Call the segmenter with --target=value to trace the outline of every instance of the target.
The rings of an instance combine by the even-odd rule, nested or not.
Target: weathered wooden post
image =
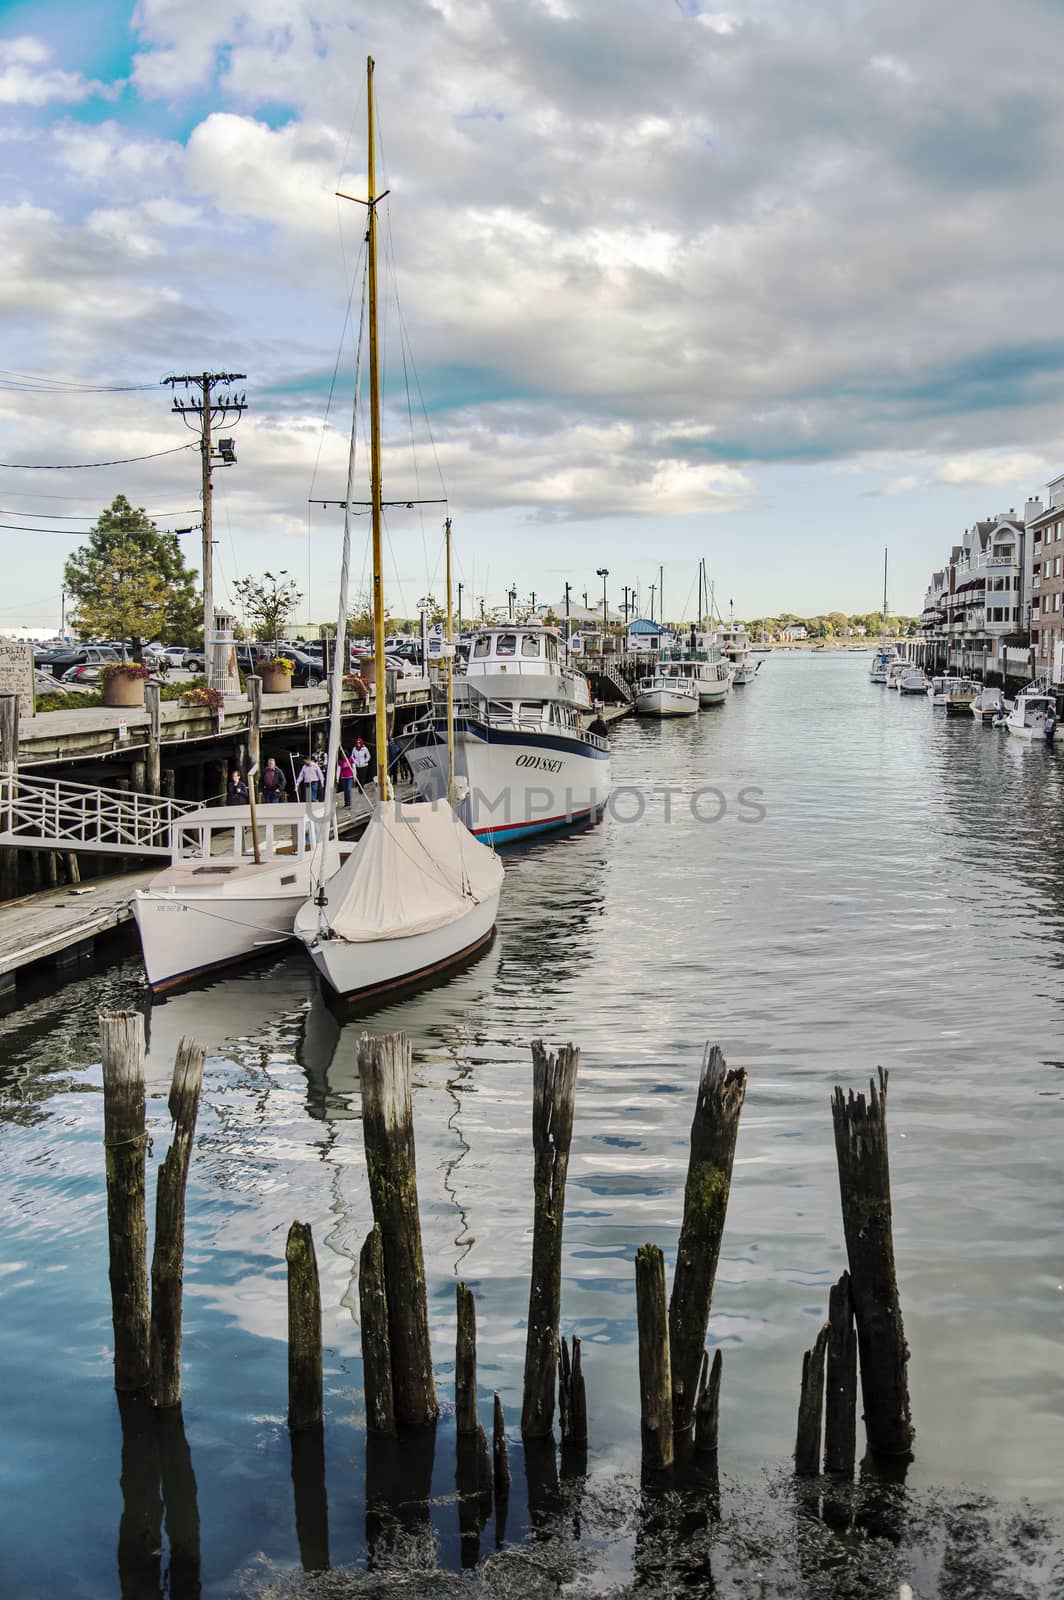
[[[719,1347],[715,1350],[711,1364],[706,1351],[704,1356],[695,1408],[694,1442],[696,1450],[705,1454],[714,1454],[718,1451],[719,1402],[722,1373],[722,1352]]]
[[[455,1379],[456,1423],[456,1480],[463,1567],[474,1566],[479,1558],[479,1537],[491,1510],[492,1470],[485,1432],[478,1419],[476,1361],[476,1317],[474,1296],[466,1284],[460,1282],[456,1284],[457,1326]]]
[[[829,1336],[827,1348],[825,1387],[824,1468],[827,1473],[852,1474],[855,1463],[857,1367],[857,1343],[849,1275],[845,1271],[829,1293]]]
[[[813,1346],[803,1354],[801,1385],[795,1451],[795,1473],[801,1476],[815,1476],[819,1473],[823,1405],[824,1399],[824,1373],[829,1327],[825,1324],[818,1333]]]
[[[102,1013],[99,1019],[104,1091],[104,1123],[110,1280],[114,1334],[114,1382],[118,1392],[134,1392],[148,1388],[151,1376],[149,1292],[146,1249],[145,1176],[147,1134],[145,1117],[144,1022],[140,1012]]]
[[[690,1138],[690,1154],[678,1248],[669,1313],[673,1425],[678,1433],[689,1433],[692,1424],[712,1302],[712,1295],[726,1217],[739,1120],[745,1095],[746,1074],[743,1068],[728,1070],[719,1046],[706,1046]]]
[[[587,1411],[585,1382],[582,1370],[581,1341],[574,1335],[570,1351],[569,1342],[563,1338],[560,1345],[561,1367],[559,1379],[559,1409],[561,1440],[563,1446],[587,1446]]]
[[[322,1334],[320,1288],[312,1232],[309,1224],[292,1221],[286,1244],[286,1259],[288,1271],[288,1361],[289,1391],[288,1425],[291,1430],[309,1429],[321,1423],[323,1407]]]
[[[392,1371],[395,1418],[402,1425],[434,1424],[438,1415],[429,1333],[425,1273],[417,1193],[415,1152],[410,1081],[410,1043],[404,1033],[377,1038],[361,1037],[358,1054],[367,1170],[374,1218],[381,1228]]]
[[[145,704],[148,714],[148,732],[145,777],[145,788],[147,793],[158,796],[161,792],[161,703],[160,684],[148,681],[145,685]]]
[[[660,1248],[645,1243],[636,1253],[635,1263],[638,1332],[643,1468],[653,1471],[671,1467],[674,1457],[671,1361],[665,1286],[664,1258]]]
[[[392,1369],[388,1328],[388,1307],[385,1283],[382,1237],[379,1224],[374,1224],[362,1247],[359,1264],[359,1299],[367,1430],[372,1433],[395,1434],[395,1424]]]
[[[552,1432],[557,1376],[561,1286],[561,1260],[565,1188],[573,1125],[575,1086],[580,1051],[572,1044],[561,1046],[556,1055],[547,1051],[541,1041],[534,1041],[532,1126],[534,1153],[534,1212],[532,1258],[521,1427],[524,1437],[544,1438]]]
[[[177,1406],[181,1398],[181,1358],[183,1263],[185,1228],[185,1196],[206,1052],[192,1040],[184,1037],[179,1043],[168,1104],[173,1126],[172,1145],[158,1173],[156,1200],[156,1228],[151,1274],[151,1359],[153,1398],[157,1407]]]
[[[908,1351],[904,1335],[894,1259],[886,1116],[887,1073],[879,1067],[879,1087],[871,1080],[869,1098],[836,1086],[831,1097],[844,1229],[860,1359],[862,1392],[868,1447],[874,1455],[910,1457],[913,1437],[907,1377]]]
[[[493,1478],[496,1501],[504,1500],[508,1495],[511,1482],[506,1439],[504,1409],[499,1395],[496,1391],[493,1402]]]

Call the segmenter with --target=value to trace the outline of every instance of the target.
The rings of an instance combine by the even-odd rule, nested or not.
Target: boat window
[[[200,832],[198,828],[182,828],[178,830],[176,852],[178,859],[199,859],[203,853]]]
[[[514,656],[516,652],[516,634],[500,634],[497,639],[496,646],[496,655],[500,657],[505,656]]]
[[[487,657],[490,653],[491,642],[490,637],[484,636],[476,638],[473,653],[475,658],[482,658]]]
[[[546,650],[547,658],[550,663],[557,663],[559,656],[558,643],[555,637],[548,635],[546,638]]]
[[[529,634],[521,636],[521,653],[523,657],[540,657],[542,653],[540,636]]]
[[[273,854],[297,854],[298,850],[300,828],[298,823],[280,824],[274,823],[272,828]]]
[[[250,825],[246,825],[242,830],[242,854],[253,857],[254,851],[253,831]],[[256,830],[261,853],[263,852],[266,844],[267,832],[265,824],[259,824]]]

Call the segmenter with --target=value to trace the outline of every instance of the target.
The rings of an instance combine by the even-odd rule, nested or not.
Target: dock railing
[[[169,857],[171,828],[181,815],[198,808],[198,803],[17,773],[0,773],[0,845],[36,849]]]

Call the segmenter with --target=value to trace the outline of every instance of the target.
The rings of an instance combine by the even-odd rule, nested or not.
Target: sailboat
[[[712,632],[704,632],[703,586],[705,563],[702,559],[698,569],[698,624],[690,626],[685,643],[662,649],[659,659],[669,676],[691,679],[696,689],[700,708],[722,704],[731,688],[732,672]],[[708,580],[705,594],[708,601]]]
[[[886,642],[888,600],[887,593],[888,551],[884,548],[884,579],[883,602],[880,643],[870,669],[869,678],[872,683],[888,684],[891,666],[896,660],[896,652],[892,647],[888,648]]]
[[[294,928],[319,972],[337,996],[358,1000],[428,980],[472,955],[492,938],[503,879],[503,866],[491,848],[477,839],[455,813],[450,518],[446,521],[447,589],[446,652],[449,771],[447,800],[400,804],[389,794],[382,538],[381,408],[378,315],[377,206],[384,197],[376,192],[373,57],[367,60],[368,146],[368,292],[371,415],[371,481],[377,802],[365,833],[339,870],[331,877],[323,872],[318,891],[298,912]],[[331,696],[327,800],[335,780],[340,731],[340,676],[346,655],[346,614],[358,390],[349,457],[340,602]]]

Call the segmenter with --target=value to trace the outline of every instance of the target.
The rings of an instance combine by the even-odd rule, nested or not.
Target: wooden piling
[[[712,1296],[726,1216],[738,1127],[746,1089],[746,1074],[743,1068],[728,1070],[720,1048],[706,1045],[690,1139],[690,1153],[682,1220],[669,1312],[669,1330],[673,1388],[672,1405],[674,1427],[685,1434],[691,1427],[711,1308]]]
[[[101,1014],[99,1020],[103,1074],[105,1147],[110,1281],[114,1335],[114,1383],[119,1393],[133,1393],[147,1388],[151,1379],[149,1294],[146,1247],[145,1180],[146,1142],[144,1061],[145,1057],[144,1022],[140,1012]]]
[[[801,1476],[815,1476],[819,1473],[824,1389],[824,1371],[829,1328],[826,1323],[819,1331],[812,1348],[803,1354],[801,1385],[795,1451],[795,1473]]]
[[[476,1359],[476,1316],[474,1296],[465,1283],[459,1281],[456,1285],[457,1323],[455,1385],[456,1427],[459,1434],[474,1434],[478,1426]]]
[[[654,1471],[670,1467],[674,1459],[671,1362],[665,1287],[664,1259],[660,1248],[645,1243],[636,1253],[635,1264],[638,1334],[643,1468]]]
[[[321,1300],[317,1264],[310,1225],[293,1220],[286,1243],[286,1259],[288,1271],[288,1360],[289,1394],[288,1423],[290,1429],[298,1430],[316,1427],[322,1420],[323,1400]]]
[[[173,1126],[172,1144],[158,1174],[156,1201],[156,1228],[151,1274],[151,1361],[153,1398],[157,1407],[171,1407],[180,1404],[183,1270],[186,1188],[205,1060],[205,1050],[191,1039],[183,1038],[179,1043],[168,1103]]]
[[[381,1229],[396,1422],[414,1426],[434,1423],[438,1415],[429,1333],[425,1273],[418,1203],[410,1078],[410,1044],[404,1033],[377,1038],[361,1037],[358,1058],[362,1095],[363,1133],[373,1214]]]
[[[565,1187],[573,1124],[575,1087],[580,1051],[571,1044],[561,1046],[556,1055],[547,1051],[541,1041],[532,1042],[533,1074],[534,1223],[521,1426],[524,1437],[543,1438],[552,1432],[557,1377],[561,1284],[561,1260]]]
[[[145,770],[145,786],[147,793],[158,796],[161,792],[161,697],[159,684],[148,681],[145,685],[145,704],[148,714],[148,728]]]
[[[571,1445],[582,1446],[587,1444],[587,1411],[585,1383],[582,1370],[581,1341],[574,1335],[570,1351],[569,1342],[563,1338],[560,1345],[561,1365],[559,1380],[559,1412],[562,1447]]]
[[[718,1449],[719,1399],[722,1374],[722,1351],[718,1346],[710,1363],[707,1351],[704,1356],[695,1408],[694,1441],[696,1450],[705,1454],[715,1454]]]
[[[504,1500],[508,1495],[511,1482],[506,1438],[504,1411],[500,1396],[496,1391],[493,1402],[493,1476],[496,1501]]]
[[[375,1223],[362,1246],[359,1263],[359,1298],[367,1431],[379,1434],[395,1434],[392,1368],[388,1329],[388,1306],[385,1285],[382,1237],[380,1226]]]
[[[852,1474],[855,1466],[857,1366],[857,1342],[849,1275],[845,1271],[829,1293],[829,1337],[827,1347],[825,1386],[824,1468],[826,1473]]]
[[[894,1259],[886,1115],[887,1073],[879,1067],[877,1084],[871,1080],[869,1099],[836,1086],[831,1097],[843,1219],[860,1362],[867,1445],[874,1455],[910,1457],[913,1435],[907,1377],[908,1348],[905,1341]]]

